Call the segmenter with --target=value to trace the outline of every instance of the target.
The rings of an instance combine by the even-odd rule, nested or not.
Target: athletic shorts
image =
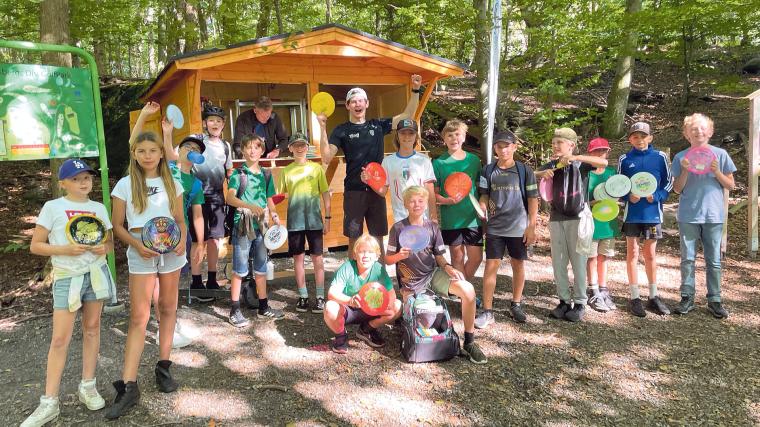
[[[360,324],[367,323],[374,319],[379,318],[379,316],[370,316],[360,309],[347,306],[345,306],[344,319],[344,325],[346,326],[352,324]]]
[[[626,223],[624,223],[622,227],[623,234],[627,237],[633,237],[635,238],[642,237],[646,240],[652,240],[650,239],[658,240],[662,238],[662,231],[661,224]]]
[[[400,288],[405,300],[407,294],[420,292],[429,287],[432,290],[438,295],[448,298],[450,295],[449,291],[451,282],[453,280],[442,268],[436,267],[433,272],[430,281],[426,284],[419,289],[415,290],[405,287]]]
[[[225,237],[224,225],[226,214],[226,205],[218,203],[207,202],[202,205],[202,210],[204,222],[204,240],[206,241],[210,239],[220,239]],[[190,227],[192,241],[197,242],[198,240],[193,226]],[[191,214],[188,218],[192,218]]]
[[[446,245],[453,246],[465,245],[468,246],[483,246],[483,235],[482,226],[477,227],[466,228],[447,230],[441,230],[443,240]]]
[[[609,238],[610,239],[593,240],[592,245],[592,253],[594,254],[589,257],[594,257],[600,255],[607,257],[615,257],[615,239]]]
[[[344,236],[351,238],[359,238],[363,233],[363,226],[366,219],[367,229],[370,235],[378,237],[388,235],[388,230],[386,204],[385,198],[370,190],[370,191],[344,191],[343,209],[344,211],[343,232]]]
[[[528,258],[527,248],[523,241],[523,237],[506,237],[487,234],[485,240],[485,245],[486,259],[491,260],[500,260],[504,257],[505,253],[508,253],[509,257],[516,260],[527,260]]]
[[[142,258],[137,250],[130,245],[126,250],[129,270],[129,274],[153,274],[157,273],[164,274],[173,272],[181,269],[187,262],[186,254],[179,256],[172,252],[147,259]],[[141,241],[141,233],[138,233],[130,231],[130,235]]]
[[[288,231],[288,248],[290,256],[305,254],[305,245],[308,241],[309,251],[311,256],[320,256],[323,252],[323,230],[302,230],[298,231]]]

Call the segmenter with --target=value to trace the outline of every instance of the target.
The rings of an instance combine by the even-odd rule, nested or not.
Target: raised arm
[[[165,117],[161,120],[161,125],[163,136],[164,156],[167,161],[178,161],[179,159],[178,153],[175,150],[173,144],[173,129],[174,127],[172,121]]]
[[[419,91],[421,86],[422,80],[420,75],[415,74],[411,76],[412,93],[405,108],[403,112],[398,115],[394,116],[392,120],[392,127],[395,129],[398,122],[405,119],[413,117],[418,107],[419,103]]]
[[[154,114],[160,111],[160,106],[157,102],[149,101],[141,110],[130,135],[129,142],[130,147],[137,137],[142,131],[145,123],[150,115]]]
[[[322,163],[325,166],[329,165],[336,154],[338,150],[338,147],[329,143],[329,139],[327,133],[326,127],[327,123],[327,116],[324,114],[318,114],[318,120],[320,128],[320,152]]]

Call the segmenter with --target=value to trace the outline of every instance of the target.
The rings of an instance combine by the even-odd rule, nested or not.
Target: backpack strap
[[[240,167],[236,168],[239,178],[240,181],[239,186],[237,190],[236,196],[239,200],[247,185],[247,176],[243,169],[243,168],[242,164]]]
[[[200,190],[201,192],[202,186],[200,179],[195,178],[192,185],[190,192],[189,192],[184,204],[185,212],[189,209],[192,203],[192,201],[197,195]]]
[[[527,176],[527,172],[526,167],[523,162],[518,161],[514,161],[518,172],[520,189],[524,207],[527,214],[528,211],[528,204],[526,186]]]

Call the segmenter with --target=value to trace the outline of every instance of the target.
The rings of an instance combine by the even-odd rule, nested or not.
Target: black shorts
[[[323,234],[322,230],[302,230],[298,231],[288,231],[288,248],[290,256],[305,254],[305,244],[308,241],[310,255],[315,256],[320,256],[323,252]]]
[[[379,317],[380,316],[370,316],[360,309],[347,306],[344,315],[344,325],[357,324],[361,324],[366,323],[370,321]]]
[[[220,239],[225,237],[224,225],[226,212],[225,211],[226,205],[223,203],[215,203],[207,202],[202,205],[202,210],[204,222],[204,240],[215,239]],[[193,242],[197,242],[194,227],[190,227],[191,233],[191,238]]]
[[[363,226],[366,219],[367,229],[370,235],[378,237],[384,236],[388,234],[388,230],[386,206],[386,200],[373,191],[345,191],[344,195],[343,208],[344,212],[343,231],[344,236],[351,238],[359,238],[363,233]]]
[[[642,237],[646,240],[652,240],[650,239],[658,240],[662,238],[662,229],[661,224],[628,223],[624,223],[622,227],[622,231],[625,236],[635,238]]]
[[[523,237],[505,237],[487,234],[485,240],[485,244],[486,260],[501,260],[504,256],[506,251],[510,258],[518,260],[528,260],[527,248],[523,241]]]
[[[465,245],[470,246],[478,246],[482,247],[483,243],[483,235],[482,226],[477,227],[447,230],[441,230],[443,240],[446,245],[453,246]]]

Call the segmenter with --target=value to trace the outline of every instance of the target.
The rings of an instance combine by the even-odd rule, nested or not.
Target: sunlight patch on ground
[[[225,390],[203,391],[185,391],[179,390],[173,400],[173,404],[174,412],[181,416],[210,417],[220,420],[233,420],[251,416],[251,408],[246,398],[239,393],[233,393]],[[202,401],[204,404],[197,404]]]
[[[756,313],[742,313],[736,314],[732,312],[726,320],[725,318],[722,322],[750,329],[756,332],[760,331],[760,315]]]
[[[756,424],[760,424],[760,402],[752,402],[748,399],[744,401],[747,405],[747,411],[749,418],[753,420]]]
[[[221,362],[225,367],[234,372],[247,376],[257,376],[264,372],[270,365],[267,361],[260,357],[252,357],[240,355],[231,355]]]
[[[171,354],[171,359],[175,364],[192,368],[202,368],[208,366],[208,358],[204,355],[196,351],[179,349],[180,350],[173,350]]]
[[[661,392],[661,388],[672,383],[671,375],[644,370],[639,365],[640,358],[617,353],[606,353],[600,359],[600,363],[590,368],[590,373],[594,376],[609,384],[619,395],[627,399],[645,402],[662,407],[669,398]]]

